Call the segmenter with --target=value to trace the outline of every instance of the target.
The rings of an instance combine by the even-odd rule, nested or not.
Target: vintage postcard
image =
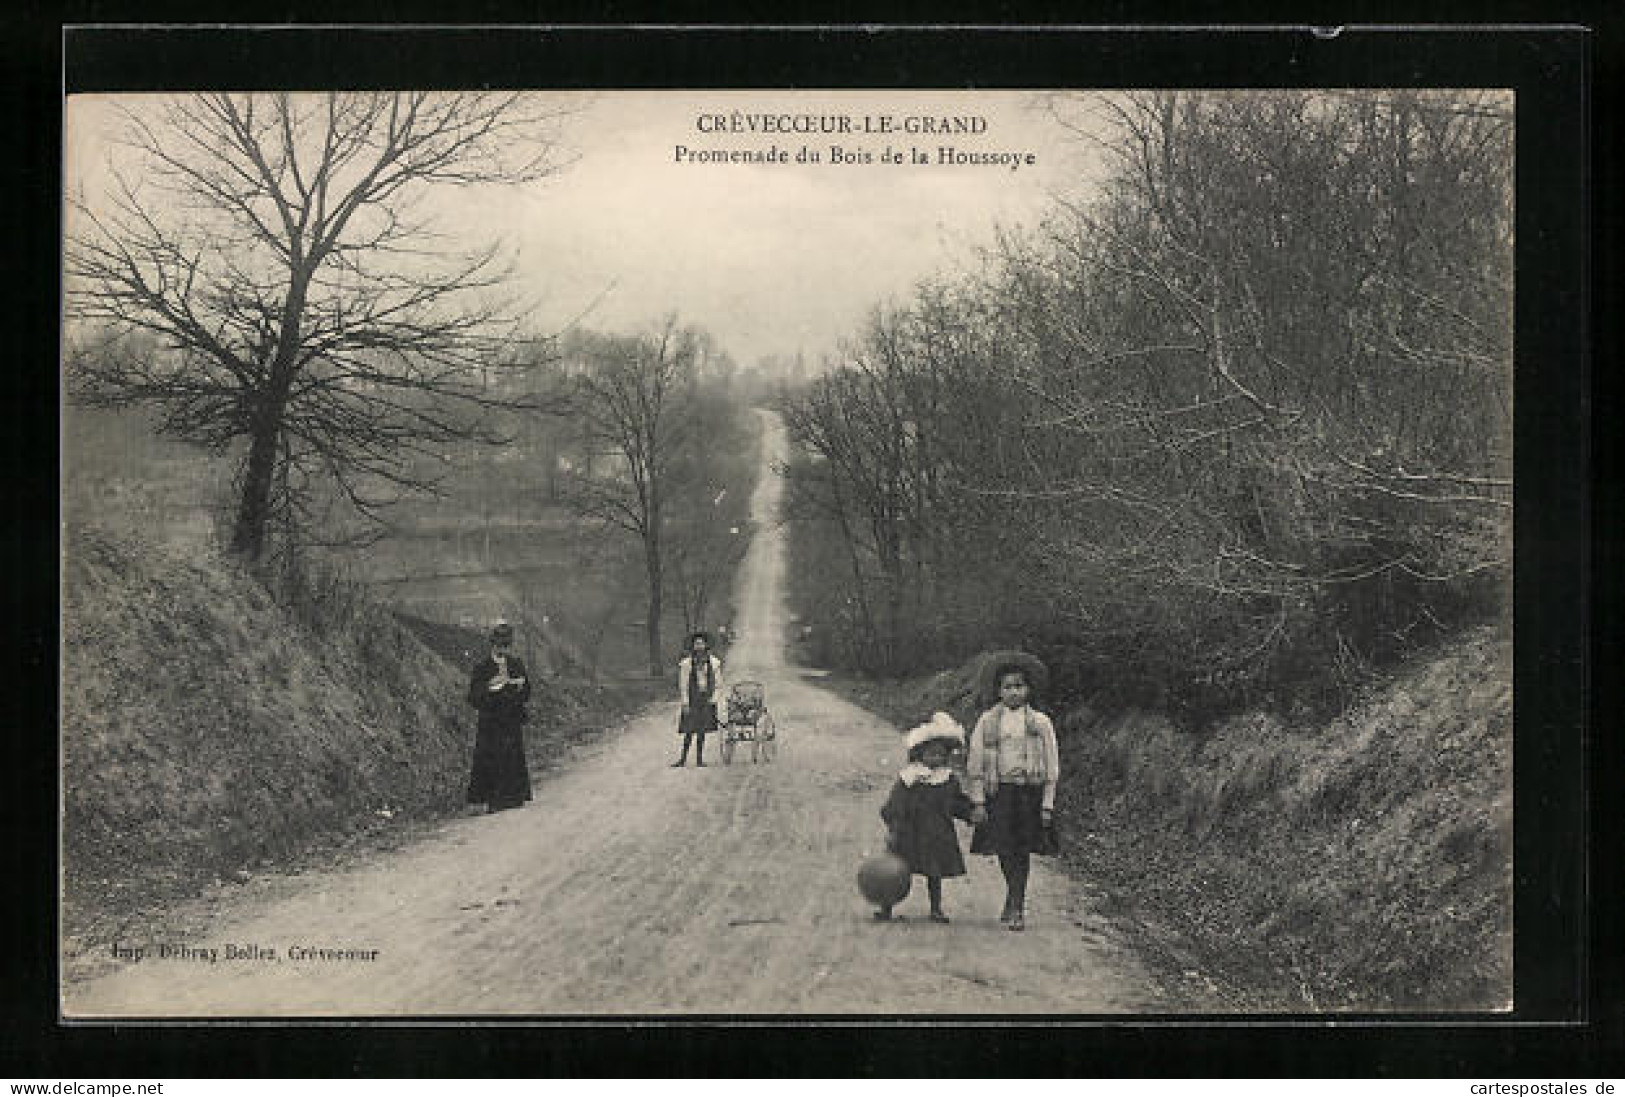
[[[1228,1014],[1501,1014],[1513,1007],[1512,422],[1516,96],[1505,88],[903,90],[803,89],[69,94],[65,109],[62,380],[61,1011],[71,1021],[256,1018],[1070,1018]]]

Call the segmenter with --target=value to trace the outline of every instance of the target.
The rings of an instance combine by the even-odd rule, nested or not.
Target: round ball
[[[858,886],[863,896],[871,902],[883,906],[895,905],[908,895],[911,883],[911,875],[907,864],[899,857],[890,853],[881,853],[865,859],[858,871]]]

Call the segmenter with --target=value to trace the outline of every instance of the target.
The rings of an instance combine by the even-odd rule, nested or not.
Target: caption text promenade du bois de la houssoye
[[[784,164],[956,166],[1000,167],[1012,171],[1037,164],[1037,153],[1024,149],[964,148],[951,142],[954,137],[977,139],[987,136],[988,118],[980,115],[928,115],[729,112],[702,112],[694,116],[695,144],[675,144],[673,157],[678,164]],[[866,138],[935,138],[937,140],[873,146]],[[748,138],[770,137],[769,145],[750,144]],[[781,146],[779,139],[802,137],[799,147],[789,140]]]

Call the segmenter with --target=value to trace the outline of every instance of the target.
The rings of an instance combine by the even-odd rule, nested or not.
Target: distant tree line
[[[1005,237],[972,273],[923,285],[902,305],[877,310],[835,368],[784,402],[802,456],[791,469],[792,504],[806,536],[819,538],[824,597],[801,607],[835,661],[893,674],[940,665],[994,642],[1023,642],[1052,654],[1064,689],[1200,706],[1339,694],[1376,668],[1469,621],[1505,612],[1511,553],[1512,123],[1509,98],[1492,93],[1271,91],[1264,93],[1136,93],[1057,99],[1052,109],[1097,149],[1103,177],[1085,196],[1059,202],[1039,231]]]

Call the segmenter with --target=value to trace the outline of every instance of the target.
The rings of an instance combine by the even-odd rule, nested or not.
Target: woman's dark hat
[[[1035,656],[1023,651],[1013,649],[989,651],[982,655],[977,681],[980,704],[990,705],[999,701],[999,681],[1006,672],[1018,671],[1023,674],[1034,694],[1042,694],[1048,683],[1048,670],[1044,663]]]
[[[514,636],[514,630],[511,624],[506,621],[498,621],[493,626],[490,632],[490,638],[493,642],[502,641],[511,641]]]

